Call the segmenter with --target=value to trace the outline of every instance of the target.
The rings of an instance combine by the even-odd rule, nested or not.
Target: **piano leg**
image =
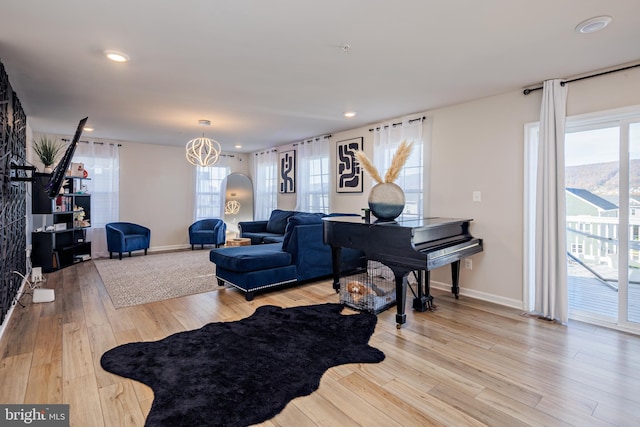
[[[397,306],[396,323],[396,328],[400,329],[402,324],[406,323],[405,305],[406,297],[407,285],[408,287],[407,276],[408,272],[399,272],[394,270],[394,273],[396,285],[396,302]]]
[[[417,297],[413,301],[413,309],[422,312],[429,311],[434,309],[433,298],[430,294],[430,272],[428,271],[419,270],[417,278],[418,282],[417,286],[418,292]]]
[[[452,286],[451,291],[457,300],[459,297],[459,284],[460,264],[460,260],[457,260],[451,264],[452,278]]]

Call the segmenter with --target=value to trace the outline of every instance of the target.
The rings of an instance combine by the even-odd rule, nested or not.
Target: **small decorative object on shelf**
[[[84,165],[83,163],[72,163],[71,166],[69,175],[73,177],[85,178],[84,173],[85,172]]]
[[[403,190],[394,182],[398,177],[412,151],[413,143],[408,143],[404,140],[399,146],[385,175],[384,182],[377,169],[363,151],[357,151],[355,154],[357,159],[364,169],[377,184],[373,186],[369,194],[368,203],[371,213],[380,220],[385,221],[391,221],[398,217],[403,211],[405,203],[405,196]]]

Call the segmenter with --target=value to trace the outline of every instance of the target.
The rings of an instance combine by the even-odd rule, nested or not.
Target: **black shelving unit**
[[[46,190],[51,174],[35,173],[32,191],[32,213],[34,230],[32,234],[32,252],[31,257],[33,266],[40,266],[44,272],[51,272],[91,258],[91,243],[87,239],[87,230],[90,226],[91,216],[90,195],[84,191],[83,182],[88,178],[65,176],[64,192],[53,199],[49,198]]]

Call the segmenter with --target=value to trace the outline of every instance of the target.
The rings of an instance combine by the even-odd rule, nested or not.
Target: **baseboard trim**
[[[523,310],[524,308],[524,302],[487,293],[461,287],[460,288],[459,295],[493,303],[503,306]],[[451,292],[451,284],[431,280],[431,288],[441,290],[448,292]]]
[[[162,252],[179,250],[186,249],[190,249],[192,245],[186,244],[182,244],[178,245],[156,246],[148,248],[148,252]]]

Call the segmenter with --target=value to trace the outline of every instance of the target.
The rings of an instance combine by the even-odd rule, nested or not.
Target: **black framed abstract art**
[[[336,186],[337,193],[359,193],[363,192],[363,174],[361,165],[357,161],[355,155],[356,151],[362,150],[363,138],[359,137],[337,142],[336,171]]]
[[[290,150],[279,153],[279,179],[278,183],[279,193],[295,193],[296,161],[296,150]]]

